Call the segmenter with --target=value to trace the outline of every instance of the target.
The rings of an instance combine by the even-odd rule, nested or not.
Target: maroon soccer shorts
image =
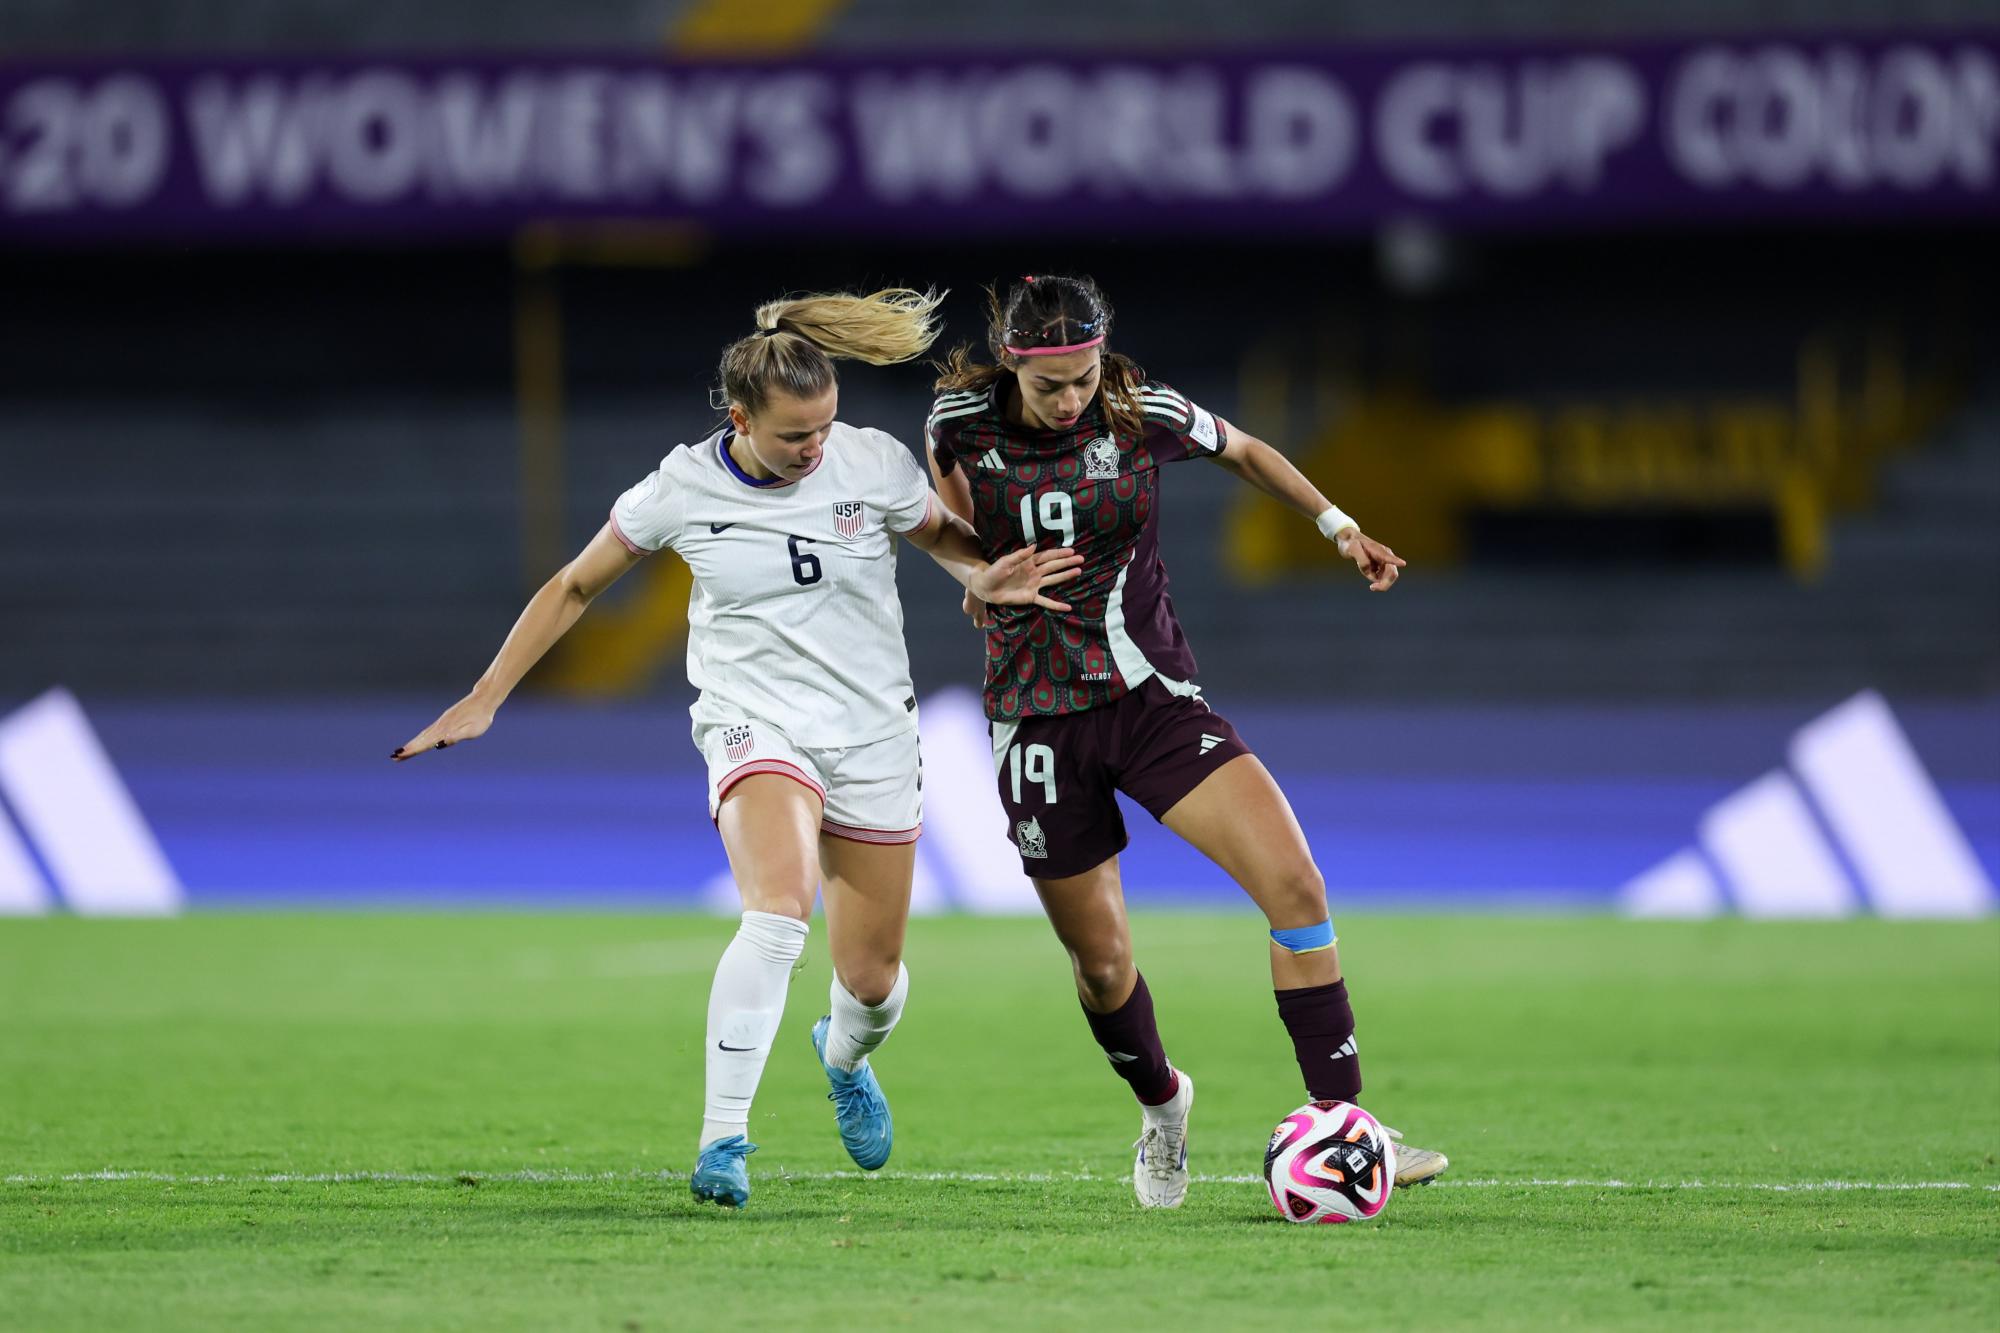
[[[1023,717],[1018,723],[992,723],[1000,799],[1008,817],[1008,835],[1020,854],[1024,873],[1037,879],[1057,879],[1083,873],[1123,850],[1129,839],[1114,792],[1122,791],[1158,819],[1223,764],[1250,751],[1233,726],[1198,698],[1178,695],[1154,676],[1112,704],[1064,715]]]

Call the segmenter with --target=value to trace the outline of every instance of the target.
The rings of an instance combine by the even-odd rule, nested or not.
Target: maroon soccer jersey
[[[1103,413],[1101,392],[1074,426],[1042,431],[1006,421],[1001,388],[943,394],[935,402],[925,433],[941,474],[964,467],[972,489],[974,526],[984,555],[990,561],[1024,546],[1072,546],[1085,559],[1079,577],[1056,591],[1071,612],[995,605],[988,637],[984,701],[989,717],[1000,720],[1073,713],[1114,702],[1154,675],[1179,685],[1193,678],[1195,660],[1173,610],[1158,549],[1159,465],[1192,457],[1214,457],[1225,445],[1224,427],[1216,418],[1165,384],[1148,382],[1138,390],[1143,426],[1136,439],[1115,432]]]

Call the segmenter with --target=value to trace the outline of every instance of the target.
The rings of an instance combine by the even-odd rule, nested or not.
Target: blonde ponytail
[[[757,333],[731,344],[721,356],[721,399],[753,414],[763,408],[773,392],[812,399],[837,383],[831,360],[845,358],[880,366],[912,360],[926,352],[941,332],[937,313],[944,293],[891,287],[863,296],[844,293],[813,294],[767,302],[756,311]]]
[[[808,295],[777,300],[760,306],[755,317],[758,328],[794,334],[811,342],[830,357],[855,359],[879,366],[912,360],[926,352],[942,330],[936,312],[944,300],[944,293],[891,287],[862,297],[844,293]]]

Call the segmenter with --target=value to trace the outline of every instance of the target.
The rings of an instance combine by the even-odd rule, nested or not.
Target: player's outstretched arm
[[[1373,591],[1382,592],[1392,588],[1407,562],[1387,546],[1371,538],[1331,502],[1279,450],[1225,421],[1226,445],[1215,461],[1252,485],[1305,516],[1314,519],[1323,534],[1335,542],[1342,556],[1353,560]]]
[[[1057,611],[1070,611],[1070,606],[1047,595],[1046,590],[1078,577],[1084,559],[1069,547],[1042,549],[1023,547],[989,563],[980,551],[974,531],[964,519],[942,507],[934,506],[924,525],[903,535],[923,550],[967,590],[968,606],[989,604],[1034,605]]]
[[[577,557],[547,582],[528,603],[493,660],[471,692],[413,738],[392,752],[391,758],[400,762],[431,749],[442,749],[486,733],[497,710],[522,678],[580,617],[592,600],[641,558],[620,542],[607,523]]]
[[[924,525],[904,534],[966,588],[968,596],[984,603],[1039,606],[1047,610],[1069,611],[1071,606],[1047,596],[1045,590],[1077,578],[1084,559],[1068,547],[1041,550],[1024,546],[989,564],[979,549],[974,532],[962,517],[934,505]]]

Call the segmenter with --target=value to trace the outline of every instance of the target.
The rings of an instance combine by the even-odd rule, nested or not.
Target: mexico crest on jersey
[[[1083,474],[1086,480],[1116,479],[1119,474],[1119,451],[1115,438],[1103,437],[1088,442],[1083,448]]]
[[[747,724],[726,729],[723,737],[726,757],[732,761],[742,760],[754,750],[754,732]]]
[[[863,523],[864,509],[862,502],[855,501],[833,503],[834,523],[835,531],[841,538],[852,538],[860,532]]]

